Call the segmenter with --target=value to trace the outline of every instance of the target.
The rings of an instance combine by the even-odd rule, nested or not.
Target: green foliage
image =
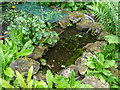
[[[82,9],[82,8],[86,8],[87,5],[91,4],[91,2],[76,2],[73,0],[69,0],[66,2],[40,2],[36,4],[40,5],[44,5],[48,6],[53,5],[57,7],[60,7],[62,9],[67,9],[69,11],[77,11],[78,9],[78,11]]]
[[[88,56],[88,61],[85,61],[85,63],[89,68],[87,71],[86,77],[87,76],[91,75],[96,77],[100,79],[102,83],[105,83],[105,81],[113,80],[111,81],[115,80],[115,82],[117,77],[113,79],[114,78],[110,79],[111,76],[113,76],[109,70],[107,70],[107,68],[112,67],[112,66],[116,68],[117,68],[117,64],[116,64],[115,60],[106,60],[104,59],[104,55],[97,52],[95,52],[96,56],[96,57],[93,58],[92,56]],[[117,84],[118,86],[118,83]]]
[[[113,34],[109,35],[108,35],[104,37],[107,42],[108,40],[109,44],[113,43],[118,44],[120,44],[119,40],[118,39],[119,37],[115,35],[111,35]]]
[[[53,88],[53,83],[57,84],[54,86],[57,88],[94,88],[90,85],[86,84],[81,84],[82,81],[75,81],[75,72],[73,71],[71,72],[70,81],[69,78],[63,77],[64,76],[55,75],[55,79],[53,76],[53,75],[50,70],[47,71],[46,76],[47,83],[42,80],[40,81],[38,81],[31,79],[33,70],[33,66],[32,65],[28,72],[27,80],[27,84],[26,85],[25,79],[24,79],[22,74],[20,74],[17,70],[16,73],[16,79],[13,81],[17,82],[12,84],[14,85],[8,84],[10,83],[4,80],[5,79],[0,78],[0,80],[2,83],[2,87],[7,88],[15,88],[13,87],[17,88],[15,87],[20,88],[18,87],[25,88]],[[18,86],[15,86],[16,85]]]
[[[91,2],[94,4],[92,6],[90,5],[86,7],[90,8],[95,13],[98,23],[99,21],[102,25],[103,23],[104,29],[104,30],[110,32],[108,33],[112,33],[118,35],[119,33],[119,31],[118,26],[119,28],[118,21],[118,4],[117,0],[114,0],[114,2],[110,2],[109,0],[106,0],[102,2],[103,1],[98,0],[97,2]]]
[[[56,43],[58,39],[58,34],[54,31],[50,31],[50,30],[52,27],[50,23],[47,23],[47,26],[44,21],[41,20],[39,16],[33,16],[22,11],[21,10],[21,14],[15,16],[14,21],[14,22],[11,21],[10,25],[6,28],[9,30],[15,29],[17,33],[18,33],[22,34],[18,36],[21,37],[22,35],[22,38],[20,38],[21,42],[25,43],[26,42],[30,40],[33,42],[31,43],[37,45],[42,46],[46,43],[50,45],[53,43]],[[12,39],[13,38],[15,37],[11,35]]]

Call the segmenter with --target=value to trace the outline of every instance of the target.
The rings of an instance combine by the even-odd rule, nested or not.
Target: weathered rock
[[[102,51],[102,46],[104,46],[108,44],[104,41],[97,41],[94,43],[89,43],[85,46],[82,48],[85,49],[91,52],[96,52],[94,51],[99,52],[101,53],[103,50]]]
[[[68,24],[70,24],[71,23],[69,19],[69,16],[65,16],[67,17],[64,17],[58,21],[59,25],[63,28],[66,28]]]
[[[102,31],[98,36],[98,40],[105,40],[104,38],[107,34],[108,36],[108,33],[104,31]]]
[[[30,58],[18,58],[18,59],[14,61],[10,64],[10,68],[11,68],[15,71],[16,70],[21,73],[25,72],[25,75],[27,75],[28,71],[32,65],[33,67],[33,74],[37,73],[38,69],[39,71],[40,63]]]
[[[120,79],[120,71],[114,67],[113,66],[107,69],[110,70],[110,71],[112,74]]]
[[[33,75],[33,79],[38,81],[43,80],[45,81],[46,79],[46,75],[44,74],[38,73],[40,74],[37,74]]]
[[[76,65],[71,65],[69,66],[57,73],[59,75],[69,78],[71,74],[71,72],[73,69],[76,75],[77,77],[78,75],[78,71],[76,67]]]
[[[77,28],[80,30],[84,30],[88,29],[92,27],[91,24],[92,26],[92,22],[89,20],[81,20],[80,22],[76,23]]]
[[[80,21],[83,16],[84,18],[84,14],[78,11],[76,11],[72,12],[69,16],[69,20],[72,21],[73,25],[74,24]]]
[[[94,56],[92,53],[88,52],[84,52],[81,57],[77,58],[76,62],[74,63],[78,66],[76,66],[80,74],[83,75],[87,72],[88,68],[85,64],[84,61],[86,61],[88,56],[90,56],[88,55]]]
[[[55,27],[51,29],[53,30],[51,31],[55,31],[58,35],[63,34],[61,33],[65,31],[65,30],[61,28],[57,27]]]
[[[32,54],[26,56],[24,57],[35,59],[35,60],[39,58],[41,58],[44,53],[45,50],[48,50],[48,48],[44,46],[41,48],[40,48],[37,46],[36,46],[32,53]]]
[[[82,81],[83,84],[90,84],[92,87],[97,88],[109,88],[109,85],[106,81],[104,85],[99,79],[98,79],[93,76],[87,76],[89,77],[85,77]]]

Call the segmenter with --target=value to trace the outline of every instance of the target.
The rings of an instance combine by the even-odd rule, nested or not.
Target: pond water
[[[76,59],[81,55],[82,55],[83,52],[82,47],[86,45],[88,43],[97,41],[96,40],[95,36],[94,38],[90,33],[88,33],[81,31],[74,27],[70,27],[66,28],[64,32],[60,35],[60,39],[58,43],[54,47],[50,48],[49,49],[43,57],[45,59],[46,59],[48,65],[50,65],[51,70],[55,73],[61,70],[63,67],[60,66],[65,66],[69,65],[74,64]]]

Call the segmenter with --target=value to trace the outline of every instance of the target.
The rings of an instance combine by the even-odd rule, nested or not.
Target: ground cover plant
[[[87,84],[82,84],[81,80],[76,81],[75,78],[75,73],[73,70],[71,73],[70,79],[56,74],[54,76],[53,73],[49,70],[47,70],[46,75],[46,81],[41,80],[41,81],[34,80],[32,77],[33,70],[33,66],[29,69],[27,77],[24,76],[24,73],[21,73],[21,74],[17,71],[14,72],[11,68],[9,68],[10,63],[20,57],[31,54],[33,50],[36,45],[41,47],[45,45],[50,47],[53,43],[57,43],[58,39],[58,35],[56,32],[52,31],[51,30],[52,27],[50,23],[45,23],[40,17],[31,15],[22,11],[17,11],[14,9],[3,14],[3,22],[6,23],[10,23],[10,25],[6,28],[11,31],[10,32],[10,36],[3,41],[0,41],[0,60],[2,64],[1,72],[0,81],[1,83],[2,81],[2,88],[56,88],[93,88],[91,85]],[[96,57],[88,56],[88,61],[85,62],[86,66],[90,67],[85,75],[85,77],[90,76],[94,76],[97,78],[99,78],[102,83],[108,82],[111,89],[112,88],[118,88],[119,84],[119,79],[108,70],[108,68],[112,67],[117,68],[117,66],[116,61],[120,61],[118,57],[119,51],[119,46],[120,42],[118,40],[119,36],[120,36],[118,32],[118,16],[117,18],[118,12],[117,3],[106,2],[76,2],[72,2],[64,3],[66,2],[60,2],[36,3],[39,5],[43,4],[49,6],[49,5],[53,5],[62,9],[65,8],[69,11],[74,11],[79,10],[86,7],[91,8],[92,12],[96,14],[97,21],[102,24],[103,24],[104,30],[110,34],[104,37],[108,45],[107,45],[103,47],[103,51],[102,53],[94,52],[95,56]],[[90,4],[92,3],[92,7]],[[8,7],[10,7],[9,5],[8,3]]]

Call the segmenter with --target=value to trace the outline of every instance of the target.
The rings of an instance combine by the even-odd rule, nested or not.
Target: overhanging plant
[[[44,21],[43,22],[39,16],[34,16],[27,14],[23,12],[24,14],[23,16],[19,15],[16,15],[14,21],[15,22],[11,22],[7,29],[10,30],[14,29],[13,28],[18,31],[21,30],[22,30],[23,38],[24,39],[23,42],[26,42],[30,40],[32,41],[32,44],[39,45],[41,48],[45,43],[51,45],[52,43],[56,43],[58,39],[58,34],[54,31],[49,30],[52,28],[52,27],[50,23],[47,23],[47,26]]]

